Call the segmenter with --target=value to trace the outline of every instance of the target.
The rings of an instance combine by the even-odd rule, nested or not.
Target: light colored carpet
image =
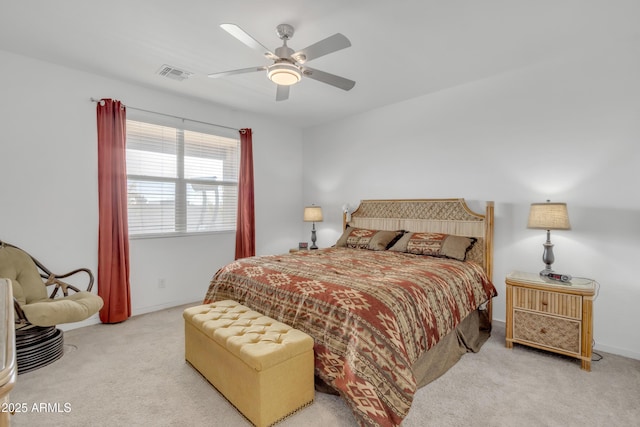
[[[90,326],[65,332],[65,357],[48,366],[19,376],[10,397],[11,402],[27,409],[25,413],[16,413],[11,420],[13,426],[205,426],[245,427],[250,425],[209,383],[184,360],[182,306],[134,317],[120,324]],[[640,422],[640,361],[607,354],[602,361],[592,363],[592,373],[581,371],[579,361],[518,346],[511,350],[504,348],[504,330],[499,324],[494,327],[493,335],[478,354],[467,354],[445,375],[417,392],[412,408],[403,427],[484,425],[492,426],[638,426]],[[284,427],[311,426],[356,426],[351,411],[339,397],[316,392],[316,402],[278,425]]]

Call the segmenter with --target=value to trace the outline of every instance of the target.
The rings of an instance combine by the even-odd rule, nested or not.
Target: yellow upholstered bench
[[[254,311],[234,301],[226,300],[185,309],[183,315],[185,322],[185,359],[213,385],[250,421],[258,427],[270,426],[314,401],[314,365],[313,340],[309,335]]]

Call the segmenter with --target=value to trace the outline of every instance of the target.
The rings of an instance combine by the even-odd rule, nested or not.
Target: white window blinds
[[[152,237],[235,230],[237,205],[239,158],[239,139],[186,129],[182,126],[175,127],[127,119],[127,160],[129,236],[134,237]]]

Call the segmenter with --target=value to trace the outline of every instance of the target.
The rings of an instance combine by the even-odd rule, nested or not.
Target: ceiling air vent
[[[160,68],[157,73],[162,76],[178,81],[182,81],[188,78],[194,74],[169,65],[164,64]]]

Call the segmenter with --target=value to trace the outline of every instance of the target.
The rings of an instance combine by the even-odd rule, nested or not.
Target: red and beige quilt
[[[231,299],[311,335],[315,342],[315,374],[340,393],[349,405],[360,425],[387,426],[399,425],[409,411],[417,385],[411,367],[422,355],[453,329],[469,314],[497,294],[494,287],[477,263],[403,253],[342,248],[330,248],[283,255],[246,258],[231,263],[219,270],[212,280],[203,303]]]

